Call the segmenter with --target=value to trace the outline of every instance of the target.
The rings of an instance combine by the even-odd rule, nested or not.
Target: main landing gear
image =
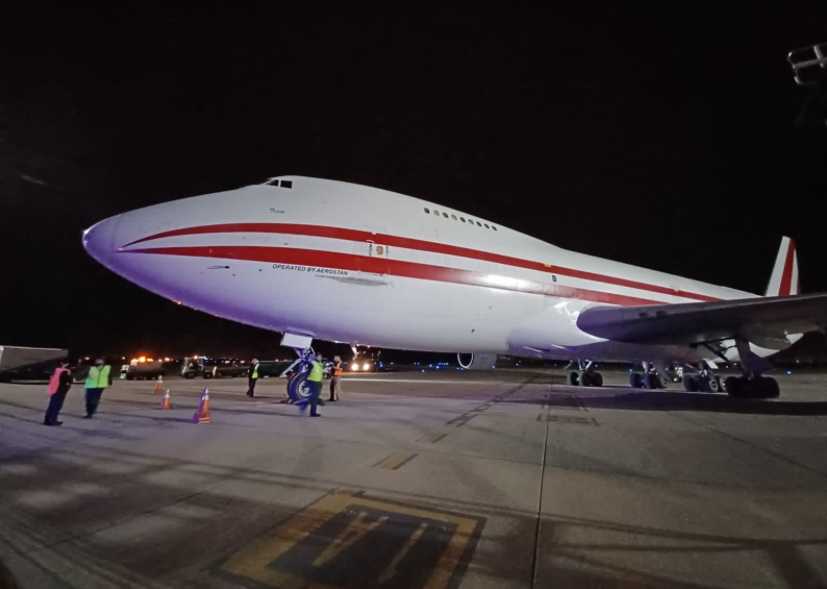
[[[689,392],[712,392],[714,393],[723,392],[724,388],[720,378],[709,366],[706,362],[701,362],[697,372],[688,372],[685,368],[682,378],[684,389]]]
[[[725,379],[724,383],[726,391],[731,397],[742,398],[777,398],[780,394],[779,385],[774,378],[763,376],[761,373],[771,366],[769,362],[753,353],[749,348],[749,344],[745,339],[739,338],[736,342],[743,374],[741,377],[732,376]]]
[[[655,389],[664,389],[665,387],[658,372],[653,364],[649,362],[642,362],[642,372],[632,371],[630,374],[630,385],[632,388]]]
[[[584,361],[577,359],[577,370],[571,370],[568,375],[568,384],[572,386],[590,386],[599,387],[603,385],[603,375],[595,370],[595,365],[591,360]]]

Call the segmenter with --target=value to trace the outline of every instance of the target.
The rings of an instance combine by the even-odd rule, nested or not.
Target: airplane
[[[660,376],[668,366],[686,366],[683,381],[687,391],[723,391],[742,397],[778,397],[778,381],[763,374],[771,367],[766,358],[796,342],[805,333],[827,327],[827,294],[799,295],[797,254],[793,240],[783,237],[765,296],[566,250],[475,215],[413,197],[348,182],[299,176],[277,176],[259,184],[157,204],[104,219],[83,232],[82,244],[92,257],[113,272],[163,297],[212,315],[283,333],[282,345],[309,351],[313,339],[399,349],[455,353],[463,368],[489,368],[498,354],[570,361],[575,368],[567,376],[570,385],[602,386],[597,362],[627,362],[639,367],[629,375],[633,387],[662,388]],[[720,379],[717,362],[739,362],[743,375]]]

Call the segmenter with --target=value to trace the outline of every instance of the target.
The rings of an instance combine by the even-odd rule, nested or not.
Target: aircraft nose
[[[112,263],[112,259],[119,244],[116,241],[117,230],[121,220],[122,215],[117,215],[103,220],[84,230],[82,240],[83,246],[89,255],[105,266],[111,269]]]

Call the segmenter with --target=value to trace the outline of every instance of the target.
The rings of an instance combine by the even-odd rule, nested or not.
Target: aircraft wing
[[[827,293],[801,295],[765,297],[710,302],[624,307],[597,306],[587,309],[578,316],[577,324],[580,329],[592,335],[620,342],[647,344],[696,344],[727,339],[739,336],[759,345],[773,348],[776,341],[781,348],[789,345],[785,334],[803,333],[824,328],[827,324]]]

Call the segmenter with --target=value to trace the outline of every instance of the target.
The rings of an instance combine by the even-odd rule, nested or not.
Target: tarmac
[[[66,400],[60,428],[41,425],[47,399],[45,385],[0,384],[0,587],[623,587],[827,587],[827,378],[817,374],[780,375],[782,398],[771,401],[734,400],[723,395],[628,389],[624,372],[604,373],[607,386],[596,388],[565,387],[562,372],[500,370],[492,372],[385,373],[347,377],[341,401],[324,405],[319,420],[303,416],[285,401],[285,382],[271,378],[258,385],[256,400],[245,397],[246,380],[168,380],[174,408],[164,411],[150,381],[119,381],[104,394],[98,416],[83,420],[83,389],[75,384]],[[212,424],[192,422],[201,387],[209,386]]]

